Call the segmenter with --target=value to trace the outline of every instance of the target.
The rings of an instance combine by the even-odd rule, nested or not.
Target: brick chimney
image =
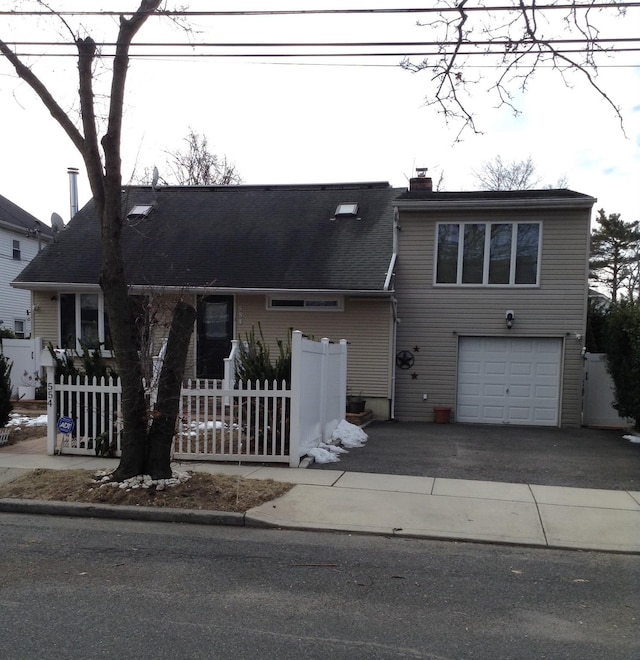
[[[417,176],[410,179],[409,191],[415,191],[432,192],[433,189],[432,180],[431,178],[426,176],[427,168],[416,168]]]

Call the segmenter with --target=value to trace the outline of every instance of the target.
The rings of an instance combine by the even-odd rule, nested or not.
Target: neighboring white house
[[[1,195],[0,196],[0,328],[12,331],[19,339],[31,337],[31,292],[14,288],[10,284],[21,272],[28,263],[36,256],[40,249],[53,240],[53,234],[51,228]]]

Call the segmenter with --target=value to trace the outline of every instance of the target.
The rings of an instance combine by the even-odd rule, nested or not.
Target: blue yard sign
[[[58,419],[57,426],[58,431],[63,434],[71,434],[74,429],[74,423],[72,419],[68,417],[62,417]]]

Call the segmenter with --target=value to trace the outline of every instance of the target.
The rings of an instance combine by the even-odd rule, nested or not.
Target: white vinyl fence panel
[[[617,410],[612,406],[615,398],[613,382],[606,368],[606,354],[586,353],[584,365],[583,425],[587,426],[598,427],[625,428],[631,425],[632,421],[619,416]]]
[[[292,370],[290,387],[285,383],[235,383],[229,373],[224,381],[190,380],[182,387],[179,414],[173,448],[173,458],[181,460],[197,460],[287,463],[291,466],[298,466],[301,458],[312,448],[329,439],[332,432],[344,416],[346,392],[347,341],[333,344],[327,339],[317,342],[305,338],[296,330],[292,336]],[[122,421],[121,408],[121,387],[118,380],[90,380],[85,377],[56,381],[52,357],[45,351],[42,355],[43,364],[47,365],[48,449],[50,455],[61,453],[91,455],[105,452],[118,456],[121,452]]]
[[[28,339],[2,339],[2,352],[6,359],[12,363],[11,380],[12,396],[19,396],[19,388],[26,386],[39,386],[41,377],[40,360],[42,349],[42,340],[38,337]]]

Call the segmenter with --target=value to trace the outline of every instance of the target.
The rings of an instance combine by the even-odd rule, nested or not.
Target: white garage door
[[[558,421],[562,340],[553,338],[516,338],[462,337],[459,342],[458,373],[458,387],[456,417],[458,422],[557,426]]]

